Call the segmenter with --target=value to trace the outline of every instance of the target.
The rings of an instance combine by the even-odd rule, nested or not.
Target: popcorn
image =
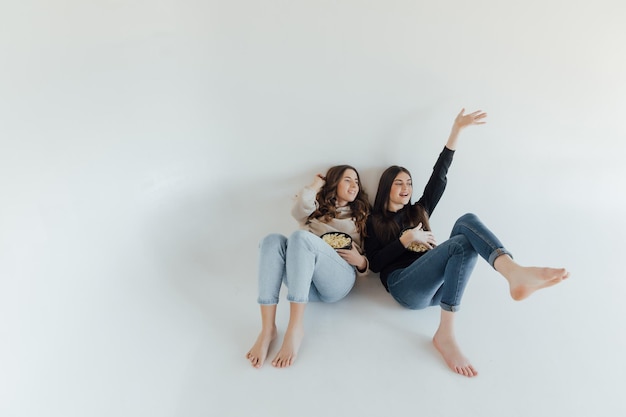
[[[416,242],[411,242],[411,244],[406,248],[409,250],[415,252],[424,252],[430,249],[424,245],[424,244]]]
[[[352,240],[350,236],[344,233],[336,232],[329,232],[331,233],[326,233],[321,236],[322,240],[323,240],[335,249],[351,249]]]
[[[425,245],[421,243],[415,241],[410,243],[408,247],[405,249],[415,252],[425,252],[429,250],[429,248]],[[410,229],[405,229],[403,232],[402,230],[401,237],[405,232]]]

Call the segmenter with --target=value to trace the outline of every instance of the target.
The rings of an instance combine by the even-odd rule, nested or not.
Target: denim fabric
[[[457,311],[464,291],[479,255],[493,267],[495,260],[498,256],[506,254],[511,255],[493,233],[473,214],[465,214],[457,220],[453,228],[449,239],[423,255],[406,268],[396,270],[389,274],[387,282],[390,294],[402,305],[411,309],[420,309],[439,304],[445,311]]]
[[[260,249],[258,283],[259,289],[258,303],[264,305],[278,304],[281,284],[285,284],[288,290],[286,299],[291,302],[304,303],[311,301],[332,302],[338,301],[346,296],[354,285],[356,275],[355,268],[342,259],[333,248],[313,233],[303,230],[297,230],[288,238],[279,234],[271,234],[265,237],[260,243]]]

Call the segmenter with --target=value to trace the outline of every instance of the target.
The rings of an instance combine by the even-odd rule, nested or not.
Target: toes
[[[277,356],[272,362],[272,366],[279,368],[285,368],[291,366],[292,363],[294,358],[290,356],[286,357],[279,357]]]
[[[467,377],[473,377],[478,375],[477,371],[471,365],[467,365],[462,367],[458,366],[454,368],[455,372],[459,374],[460,375]]]

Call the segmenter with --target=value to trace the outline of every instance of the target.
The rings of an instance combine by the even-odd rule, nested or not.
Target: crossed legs
[[[507,280],[511,297],[517,301],[523,300],[538,290],[555,285],[568,278],[570,274],[565,268],[529,267],[518,265],[497,239],[478,219],[475,215],[469,214],[461,217],[453,229],[453,234],[458,233],[463,234],[472,245],[478,254],[491,264],[495,270]],[[454,312],[442,309],[440,325],[433,338],[433,344],[442,356],[449,368],[458,374],[470,377],[477,376],[477,372],[470,362],[462,353],[456,342],[454,334]]]

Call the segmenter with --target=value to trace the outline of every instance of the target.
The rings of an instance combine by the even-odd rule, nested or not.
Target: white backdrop
[[[194,402],[192,393],[215,387],[230,368],[206,367],[216,378],[203,388],[193,384],[194,360],[225,343],[224,334],[234,334],[228,320],[238,314],[237,355],[244,353],[258,321],[254,300],[257,241],[268,232],[290,232],[296,225],[289,215],[291,196],[315,174],[341,162],[356,166],[372,199],[380,172],[391,163],[410,167],[417,189],[426,179],[460,108],[487,110],[489,124],[464,131],[449,177],[449,187],[431,223],[442,241],[457,215],[473,210],[492,226],[523,262],[569,267],[574,276],[551,299],[569,342],[584,334],[588,344],[564,347],[573,363],[585,363],[585,354],[602,356],[606,369],[594,375],[608,387],[601,396],[618,392],[612,382],[626,369],[616,353],[626,348],[623,326],[624,273],[619,261],[626,233],[623,154],[626,150],[626,31],[623,25],[626,8],[622,1],[437,1],[176,1],[64,0],[49,2],[26,0],[0,5],[0,196],[0,413],[4,416],[145,415],[160,416],[228,414],[223,402]],[[613,413],[618,402],[593,397],[587,405],[598,403]],[[497,289],[484,287],[485,295],[467,295],[481,301]]]

